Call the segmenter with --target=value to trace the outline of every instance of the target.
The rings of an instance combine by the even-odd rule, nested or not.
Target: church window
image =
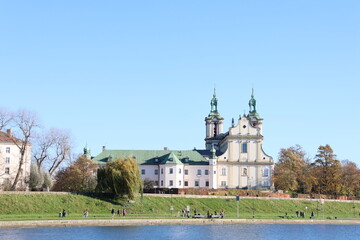
[[[169,174],[173,174],[173,168],[170,168],[169,170]]]
[[[206,181],[206,185],[205,183],[206,187],[209,187],[209,181]]]
[[[10,157],[6,157],[6,164],[10,164]]]
[[[158,169],[155,169],[154,172],[155,175],[158,175]]]
[[[263,177],[268,177],[269,175],[269,169],[268,168],[264,168],[263,173]]]
[[[163,180],[161,180],[161,186],[163,186]]]
[[[226,176],[226,169],[224,166],[221,170],[221,174],[222,176]]]
[[[188,186],[188,181],[184,181],[184,186]]]
[[[173,186],[173,180],[170,180],[169,182],[169,186]]]
[[[10,153],[10,147],[6,147],[6,153]]]
[[[226,181],[221,181],[221,186],[226,186]]]
[[[179,174],[181,174],[181,168],[179,168]]]
[[[205,171],[205,175],[209,175],[209,170],[206,169]]]
[[[197,171],[197,175],[201,175],[201,169],[198,169]]]
[[[181,180],[179,180],[179,186],[181,186]]]
[[[242,146],[242,153],[247,153],[247,143],[243,143]]]
[[[145,175],[145,169],[141,169],[141,174],[144,175]]]
[[[243,125],[243,128],[246,128],[246,125]]]
[[[185,169],[184,172],[185,175],[188,175],[188,169]]]
[[[161,174],[163,174],[163,168],[161,168]]]
[[[199,187],[199,181],[195,181],[195,187]]]

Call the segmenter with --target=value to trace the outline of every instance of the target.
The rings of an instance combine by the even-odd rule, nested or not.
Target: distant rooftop
[[[139,165],[147,165],[170,164],[174,164],[197,165],[208,165],[208,161],[202,156],[198,150],[104,150],[98,155],[92,159],[94,163],[99,164],[106,164],[110,157],[113,161],[118,158],[132,157],[135,158]]]

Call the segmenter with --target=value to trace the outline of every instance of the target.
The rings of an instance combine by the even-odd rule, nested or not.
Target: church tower
[[[247,117],[249,120],[252,127],[257,128],[258,128],[259,132],[259,134],[262,134],[262,120],[256,110],[256,100],[254,97],[254,89],[252,89],[251,99],[249,101],[249,113]]]
[[[209,114],[205,119],[206,131],[206,138],[205,136],[206,148],[207,150],[211,150],[214,143],[214,145],[215,149],[219,150],[219,144],[222,139],[223,139],[222,135],[223,131],[223,123],[224,117],[223,119],[218,111],[217,106],[218,101],[216,97],[216,90],[214,87],[214,92],[213,97],[211,100],[211,110]]]

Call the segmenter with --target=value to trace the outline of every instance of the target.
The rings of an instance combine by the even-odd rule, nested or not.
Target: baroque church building
[[[154,188],[163,189],[203,188],[218,189],[269,189],[272,185],[272,176],[274,164],[273,158],[265,153],[263,149],[263,145],[262,124],[263,120],[256,111],[256,102],[253,91],[249,103],[249,113],[240,117],[236,123],[232,118],[232,124],[226,133],[223,129],[224,118],[220,114],[218,110],[218,101],[216,97],[216,93],[214,88],[214,93],[210,103],[211,107],[210,113],[205,119],[206,132],[205,141],[205,149],[201,150],[196,149],[190,150],[109,150],[104,149],[100,154],[92,159],[96,164],[101,165],[116,158],[133,157],[138,162],[142,177],[144,179],[152,180],[155,184]],[[83,153],[90,158],[90,150],[86,146]]]

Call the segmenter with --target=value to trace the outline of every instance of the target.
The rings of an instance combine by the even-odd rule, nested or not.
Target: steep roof
[[[120,158],[131,157],[135,158],[139,165],[152,165],[167,164],[171,163],[174,164],[197,165],[208,165],[208,161],[196,150],[135,150],[104,150],[98,155],[92,159],[96,164],[106,164],[110,155],[112,159]],[[174,160],[169,161],[171,157]]]
[[[172,152],[169,154],[165,155],[164,160],[159,164],[178,164],[183,165],[183,164],[176,155]]]
[[[20,142],[23,140],[14,137],[14,136],[9,135],[8,133],[2,132],[0,130],[0,142],[3,143],[14,143],[14,140],[18,141],[16,142]]]

